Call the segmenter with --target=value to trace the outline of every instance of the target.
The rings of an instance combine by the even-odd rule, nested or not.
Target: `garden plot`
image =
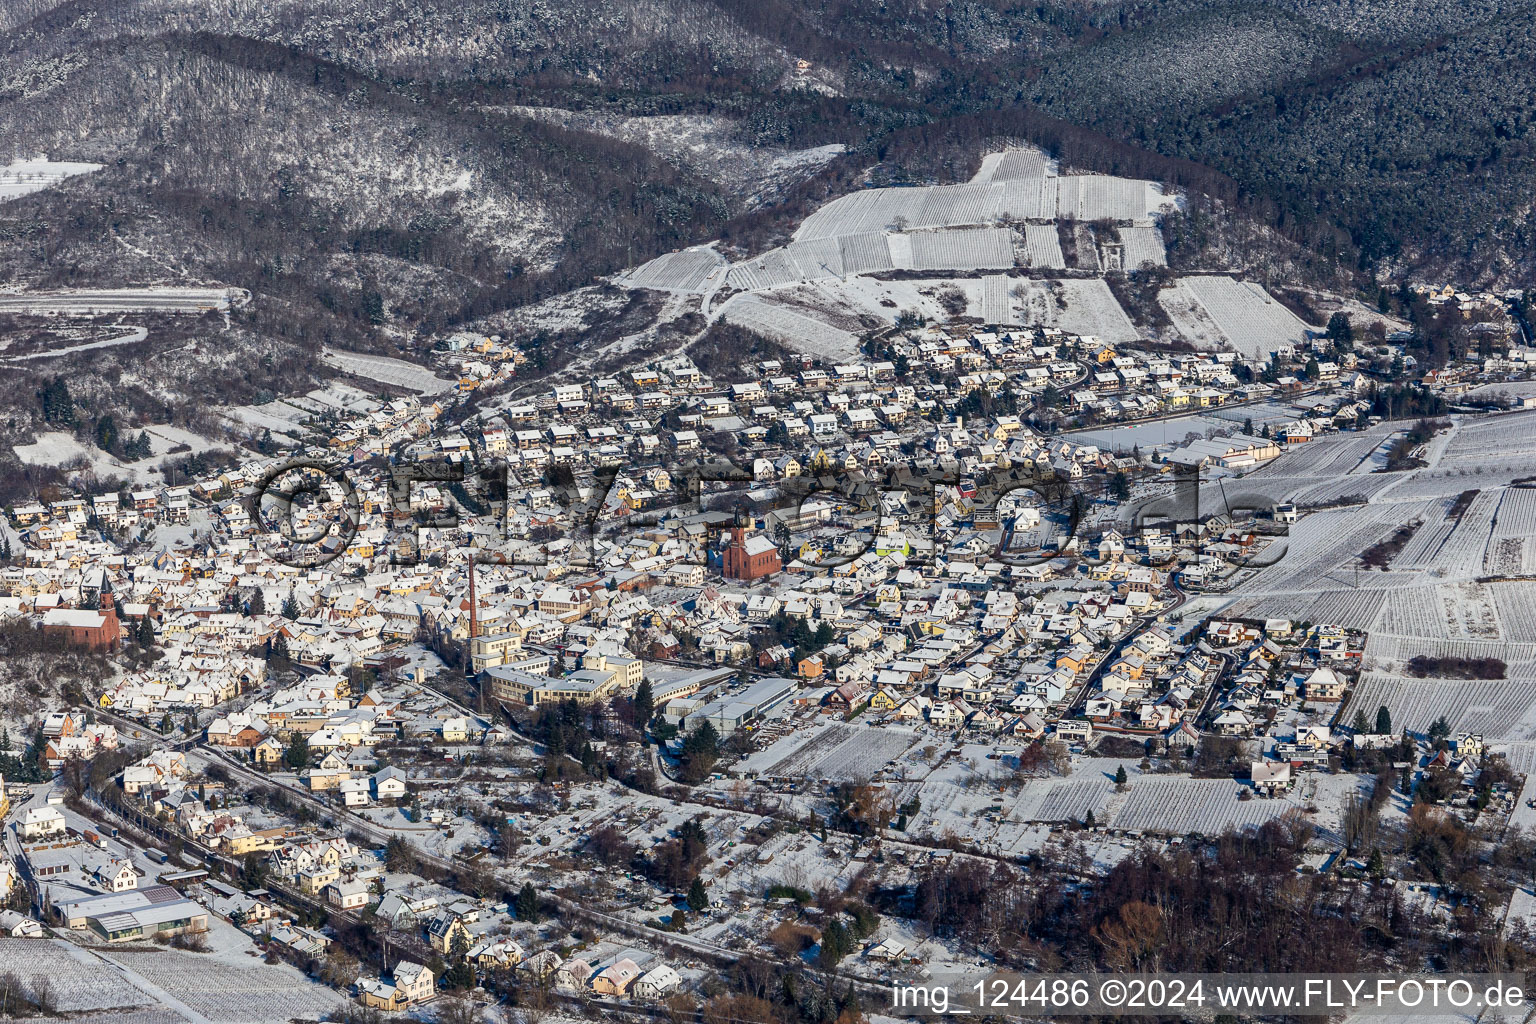
[[[912,731],[896,728],[879,728],[838,723],[828,726],[807,737],[795,733],[784,739],[799,739],[800,743],[760,773],[769,778],[817,779],[835,783],[869,779],[919,742],[922,737]]]
[[[1028,783],[1009,815],[1013,820],[1039,822],[1084,821],[1091,811],[1097,820],[1103,821],[1105,809],[1114,791],[1113,784],[1098,775],[1091,777],[1035,782]]]
[[[846,235],[838,237],[839,254],[845,274],[862,274],[892,269],[893,263],[887,236],[884,232],[873,232],[864,234]]]
[[[1126,271],[1134,271],[1149,263],[1158,266],[1166,266],[1167,262],[1165,245],[1159,228],[1155,226],[1135,226],[1118,228],[1123,248],[1123,266]]]
[[[1139,334],[1102,279],[1073,279],[1027,282],[1023,305],[1023,320],[1030,325],[1054,326],[1075,334],[1093,336],[1115,344],[1127,344],[1137,339]]]
[[[1367,671],[1340,718],[1348,722],[1358,708],[1371,718],[1380,706],[1388,707],[1394,729],[1405,729],[1423,736],[1437,719],[1444,716],[1453,733],[1471,732],[1492,740],[1536,740],[1536,678],[1530,677],[1501,680],[1461,680],[1419,679]]]
[[[990,154],[983,162],[983,172],[988,175],[984,179],[980,173],[974,181],[990,181],[997,182],[1024,179],[1037,179],[1056,174],[1055,162],[1044,151],[1031,147],[1030,148],[1008,149],[997,155],[995,161]]]
[[[855,336],[824,321],[782,306],[771,305],[751,296],[738,295],[731,298],[721,309],[721,317],[729,322],[754,330],[774,338],[795,349],[839,361],[853,361],[858,355],[858,340]]]
[[[1010,294],[1012,282],[1006,275],[989,275],[982,278],[982,318],[985,324],[1010,325],[1016,323],[1012,310]]]
[[[1252,358],[1263,359],[1283,346],[1299,347],[1306,342],[1307,325],[1255,283],[1238,281],[1226,276],[1196,276],[1181,279],[1180,284],[1191,293],[1235,350]]]
[[[727,261],[717,252],[708,246],[700,246],[660,256],[634,269],[622,278],[622,282],[631,287],[698,293],[705,291],[711,279],[716,279],[719,272],[727,266]]]
[[[331,989],[307,979],[300,971],[287,965],[269,965],[235,948],[217,953],[201,954],[172,950],[137,951],[107,950],[100,955],[123,968],[129,977],[146,983],[148,988],[161,990],[204,1020],[224,1024],[283,1024],[294,1019],[317,1020],[336,1006],[337,996]]]
[[[1048,177],[1005,181],[1001,185],[1001,194],[997,207],[997,217],[1018,220],[1054,220],[1058,196],[1058,177]]]
[[[418,364],[388,357],[325,348],[322,354],[322,360],[348,374],[411,390],[426,395],[438,394],[454,387],[454,382],[439,378],[428,369]]]
[[[1102,175],[1074,175],[1059,177],[1057,212],[1059,218],[1089,221],[1103,218],[1147,222],[1165,203],[1160,187],[1155,182]]]
[[[33,986],[41,978],[48,979],[60,1011],[71,1012],[153,1005],[156,1001],[151,995],[133,985],[119,972],[86,951],[62,940],[0,937],[0,970],[15,975],[24,986]]]
[[[1245,787],[1231,780],[1143,777],[1132,781],[1127,799],[1109,823],[1112,828],[1155,833],[1217,835],[1229,828],[1258,827],[1297,806],[1288,799],[1261,799],[1239,800],[1238,795]]]
[[[1057,230],[1054,224],[1039,225],[1029,224],[1024,226],[1024,248],[1026,260],[1029,266],[1056,269],[1065,269],[1066,265],[1064,255],[1061,249]]]
[[[909,235],[912,251],[914,269],[925,270],[953,269],[958,270],[1009,268],[1014,265],[1012,232],[1005,228],[978,228],[966,230],[945,230],[916,232]]]

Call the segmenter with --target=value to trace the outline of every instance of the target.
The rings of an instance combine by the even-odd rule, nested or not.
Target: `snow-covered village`
[[[0,470],[0,1018],[97,1024],[575,1024],[878,1024],[969,1013],[987,1020],[1126,1019],[1103,978],[1530,977],[1536,970],[1536,289],[1529,254],[1530,99],[1527,10],[1463,39],[1465,12],[1383,13],[1382,5],[943,4],[606,4],[600,12],[504,2],[416,12],[369,0],[192,8],[145,0],[112,11],[24,0],[0,20]],[[1277,1005],[1158,1004],[1164,1020],[1282,1021]],[[1427,80],[1399,154],[1371,127]],[[1485,997],[1458,1022],[1525,1021],[1529,1007]],[[1469,67],[1512,85],[1459,110]],[[1347,120],[1294,139],[1284,127],[1345,104]],[[1331,1003],[1305,1013],[1348,1021],[1389,1010]]]

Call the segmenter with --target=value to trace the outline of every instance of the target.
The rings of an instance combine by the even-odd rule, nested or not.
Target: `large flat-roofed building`
[[[618,690],[621,676],[615,672],[583,670],[565,678],[535,675],[509,668],[498,666],[486,670],[491,695],[497,699],[511,703],[522,703],[536,706],[540,704],[569,699],[584,704],[606,699]]]
[[[691,731],[706,722],[710,722],[721,736],[729,735],[790,697],[800,686],[799,680],[783,677],[771,677],[757,681],[740,693],[725,695],[688,712],[684,720],[686,730]]]
[[[146,888],[87,897],[76,901],[54,903],[53,911],[57,921],[71,928],[88,928],[107,942],[123,942],[158,936],[168,937],[185,933],[204,931],[208,926],[208,911],[199,904],[182,896],[168,885],[154,885]]]

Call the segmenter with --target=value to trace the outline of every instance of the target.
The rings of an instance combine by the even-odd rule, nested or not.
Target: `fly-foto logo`
[[[952,557],[940,544],[965,534],[964,558],[1027,568],[1066,551],[1102,494],[1102,480],[1077,481],[1033,467],[987,467],[967,472],[954,463],[899,465],[879,472],[835,469],[813,455],[805,472],[762,487],[747,470],[722,457],[623,469],[613,465],[579,473],[566,464],[547,463],[535,479],[514,483],[506,463],[494,461],[429,461],[374,468],[297,458],[271,467],[249,491],[246,504],[260,550],[282,564],[310,569],[361,551],[376,552],[381,539],[395,565],[417,564],[435,546],[470,549],[477,560],[529,566],[593,567],[635,538],[678,533],[679,561],[705,564],[721,535],[743,525],[762,529],[786,558],[822,570],[846,565],[871,552],[898,550],[909,566]]]

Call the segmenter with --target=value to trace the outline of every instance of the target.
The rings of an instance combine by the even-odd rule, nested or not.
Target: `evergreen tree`
[[[1333,313],[1327,324],[1327,335],[1330,340],[1343,349],[1351,348],[1354,340],[1354,334],[1351,320],[1348,314],[1341,311]]]
[[[853,939],[848,930],[839,920],[834,919],[823,929],[818,956],[819,965],[827,969],[834,967],[852,950]]]
[[[688,906],[695,912],[701,912],[711,904],[704,884],[700,876],[695,876],[690,886],[687,896]]]
[[[37,393],[45,423],[71,426],[74,422],[73,400],[65,380],[60,376],[51,380]]]
[[[1357,708],[1351,724],[1352,731],[1357,735],[1363,735],[1371,731],[1363,709]]]
[[[1114,780],[1118,787],[1125,787],[1128,783],[1128,776],[1123,763],[1117,769]]]
[[[1393,731],[1392,726],[1390,713],[1388,709],[1385,705],[1380,705],[1377,710],[1375,718],[1375,727],[1374,732],[1378,734],[1388,735]]]
[[[285,600],[280,613],[286,618],[290,620],[295,620],[299,617],[300,611],[294,592],[290,591]]]
[[[284,761],[288,768],[294,771],[299,771],[308,766],[310,757],[309,746],[307,736],[296,732],[293,736],[289,746],[284,755]]]
[[[247,609],[248,614],[253,616],[260,615],[265,613],[265,602],[263,589],[259,587],[255,588],[249,601]]]
[[[537,895],[530,881],[525,883],[519,891],[515,903],[515,910],[518,920],[535,923],[539,922],[539,908]]]
[[[110,414],[106,414],[97,421],[95,435],[97,446],[104,451],[113,452],[117,450],[119,439],[118,431],[114,419]]]
[[[653,716],[655,711],[653,691],[649,680],[642,679],[636,691],[633,702],[634,706],[635,718],[642,731]]]
[[[269,643],[267,659],[271,668],[275,671],[285,671],[291,667],[291,656],[285,635],[278,632]]]
[[[155,639],[155,632],[151,617],[146,613],[140,618],[136,633],[136,638],[139,645],[145,648],[153,646]]]

